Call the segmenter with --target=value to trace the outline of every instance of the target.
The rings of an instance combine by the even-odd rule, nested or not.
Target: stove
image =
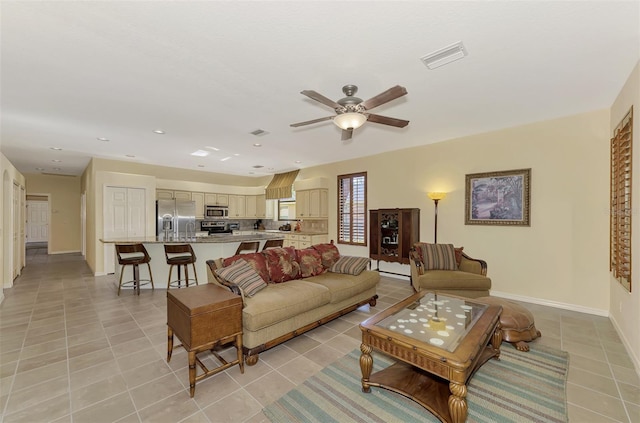
[[[223,221],[201,221],[201,231],[208,231],[209,235],[215,234],[219,234],[232,233],[232,229],[229,226],[227,222]]]

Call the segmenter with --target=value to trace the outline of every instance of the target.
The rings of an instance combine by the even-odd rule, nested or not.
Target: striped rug
[[[566,352],[532,343],[530,353],[520,352],[506,344],[501,349],[501,360],[489,360],[475,374],[468,386],[468,422],[567,422],[566,385],[569,358]],[[370,394],[361,393],[361,374],[359,364],[360,351],[356,349],[308,379],[301,385],[265,408],[263,412],[273,423],[296,422],[338,423],[357,422],[439,422],[436,417],[416,403],[396,393],[372,386]],[[374,372],[394,363],[387,357],[374,351]]]

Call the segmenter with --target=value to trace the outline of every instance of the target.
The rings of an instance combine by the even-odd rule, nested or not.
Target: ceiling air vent
[[[256,130],[250,132],[250,134],[251,134],[255,136],[262,136],[268,134],[268,132],[264,130],[260,129],[256,129]]]
[[[421,57],[421,61],[430,69],[434,69],[463,58],[468,54],[461,41]]]

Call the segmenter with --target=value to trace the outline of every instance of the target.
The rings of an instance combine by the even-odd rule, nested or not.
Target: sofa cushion
[[[223,281],[231,286],[237,286],[243,293],[247,297],[251,297],[267,286],[267,284],[254,269],[244,259],[239,259],[229,266],[218,269],[215,272]]]
[[[330,243],[324,244],[316,244],[311,247],[319,252],[322,258],[322,264],[325,269],[329,268],[338,260],[340,256],[339,252],[337,248],[334,244]]]
[[[296,280],[275,284],[270,284],[253,297],[245,299],[245,305],[243,309],[243,326],[245,330],[256,331],[276,323],[293,317],[326,304],[331,300],[331,294],[327,288],[319,284],[309,283],[305,280]]]
[[[247,254],[243,254],[235,255],[231,257],[223,259],[223,266],[226,267],[241,259],[246,261],[250,266],[254,268],[265,282],[269,282],[269,274],[266,261],[264,256],[260,253],[249,253]]]
[[[456,262],[455,252],[453,244],[439,244],[417,243],[415,245],[418,251],[425,270],[457,270],[458,266]]]
[[[296,259],[295,247],[285,247],[283,248],[271,248],[264,251],[262,253],[266,260],[270,282],[275,283],[280,283],[299,278],[300,272],[300,266]]]
[[[457,290],[487,290],[491,289],[491,279],[487,277],[478,274],[460,271],[440,270],[433,270],[421,275],[416,283],[424,289],[449,289],[453,288]]]
[[[378,284],[380,277],[379,273],[375,271],[365,271],[356,276],[344,274],[328,272],[320,275],[304,279],[304,281],[323,286],[327,288],[331,296],[331,303],[337,303],[356,296],[361,293],[369,289],[374,287]]]
[[[346,274],[353,275],[359,275],[367,266],[371,262],[370,258],[366,257],[342,256],[328,269],[329,272]]]
[[[320,253],[312,247],[304,249],[296,250],[296,259],[300,266],[300,276],[304,278],[317,275],[322,274],[325,270],[322,264],[322,259]]]

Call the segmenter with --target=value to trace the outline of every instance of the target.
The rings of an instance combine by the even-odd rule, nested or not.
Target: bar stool
[[[167,289],[170,289],[172,286],[180,288],[184,280],[186,287],[189,287],[189,276],[188,265],[191,264],[193,269],[194,277],[191,281],[195,281],[195,284],[198,285],[197,273],[195,268],[196,256],[190,244],[165,244],[164,247],[165,251],[166,261],[170,266],[169,272]],[[172,281],[171,279],[172,271],[174,266],[178,266],[178,279]],[[185,276],[183,280],[181,277],[181,267],[184,266]]]
[[[284,239],[273,239],[271,240],[267,240],[264,245],[262,249],[262,251],[271,248],[283,247],[284,241]]]
[[[143,285],[151,284],[153,289],[155,289],[151,270],[149,263],[151,259],[143,244],[116,244],[115,246],[118,262],[121,266],[118,290],[118,296],[120,295],[121,287],[131,285],[134,290],[140,296],[140,286]],[[122,282],[125,267],[129,265],[133,266],[133,280]],[[139,264],[147,264],[149,271],[149,275],[150,279],[140,279],[139,270]]]
[[[254,241],[250,242],[246,241],[248,242],[241,242],[239,246],[236,251],[235,255],[242,254],[243,254],[243,251],[254,253],[257,253],[259,249],[259,241]]]

